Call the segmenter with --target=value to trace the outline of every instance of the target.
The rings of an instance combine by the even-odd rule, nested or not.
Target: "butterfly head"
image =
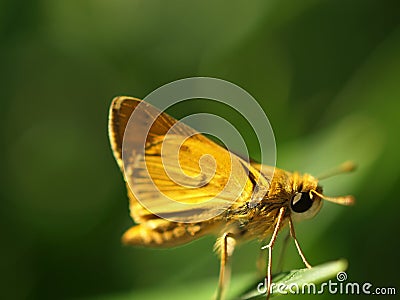
[[[267,202],[272,200],[280,201],[280,205],[286,206],[293,220],[296,221],[312,218],[319,212],[322,206],[323,200],[332,202],[343,205],[350,205],[354,203],[354,199],[352,196],[330,197],[324,195],[321,185],[319,185],[318,179],[309,174],[291,173],[276,168],[274,174],[271,186],[270,192],[267,197]]]
[[[290,202],[290,208],[293,219],[298,220],[311,218],[317,214],[321,208],[324,200],[346,206],[354,204],[354,196],[349,196],[329,197],[324,195],[321,187],[318,183],[319,180],[308,174],[300,175],[297,172],[290,175],[292,192]],[[320,176],[319,179],[326,178],[338,174],[354,170],[355,165],[347,161],[338,168],[323,176]]]
[[[319,212],[322,206],[322,187],[318,185],[318,181],[312,176],[308,174],[301,175],[297,172],[289,175],[289,182],[287,191],[288,193],[288,204],[292,217],[295,221],[312,218]]]

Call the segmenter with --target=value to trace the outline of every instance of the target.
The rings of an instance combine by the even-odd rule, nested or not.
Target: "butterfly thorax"
[[[266,195],[257,204],[250,200],[235,207],[234,205],[224,213],[226,224],[223,229],[224,231],[228,228],[232,231],[234,231],[239,239],[245,240],[257,238],[262,240],[269,236],[272,232],[276,224],[279,211],[282,207],[286,208],[283,217],[282,228],[287,224],[289,217],[293,217],[294,221],[311,217],[319,211],[321,200],[316,196],[312,197],[315,203],[310,204],[316,207],[310,212],[298,213],[293,211],[292,207],[293,199],[298,195],[308,194],[313,190],[322,192],[322,190],[318,185],[317,180],[309,174],[300,174],[296,172],[292,173],[276,168]]]

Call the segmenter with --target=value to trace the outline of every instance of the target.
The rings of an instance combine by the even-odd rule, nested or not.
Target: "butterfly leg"
[[[217,300],[223,299],[224,294],[225,290],[229,284],[230,276],[230,267],[228,259],[233,253],[236,241],[235,240],[232,233],[223,233],[222,237],[218,238],[214,249],[219,250],[220,256],[220,270],[218,287],[215,298]]]
[[[268,249],[268,257],[267,278],[267,294],[266,296],[268,300],[270,295],[271,290],[272,276],[272,249],[276,240],[279,229],[282,222],[285,209],[283,206],[282,208],[280,208],[275,227],[269,243],[261,248],[262,249]]]
[[[308,262],[303,253],[299,243],[298,243],[295,232],[292,220],[289,217],[289,222],[290,234],[293,238],[298,252],[304,263],[308,269],[311,269],[312,267]]]

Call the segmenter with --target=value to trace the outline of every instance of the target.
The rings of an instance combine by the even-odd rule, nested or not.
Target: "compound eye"
[[[308,192],[299,192],[295,194],[291,201],[291,208],[294,212],[298,213],[302,213],[305,212],[311,208],[313,204],[313,200],[310,197],[310,193]]]

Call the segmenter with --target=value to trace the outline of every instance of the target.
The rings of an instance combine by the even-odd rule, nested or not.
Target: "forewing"
[[[249,171],[258,179],[260,173],[244,160],[231,153],[188,126],[176,120],[147,103],[137,99],[128,97],[119,97],[113,100],[110,112],[110,138],[114,154],[124,174],[128,187],[131,206],[131,215],[137,223],[158,216],[175,219],[184,222],[193,222],[200,219],[205,220],[220,214],[234,203],[243,203],[249,200],[254,189],[254,183],[248,176]],[[139,104],[144,105],[140,114],[134,114],[134,122],[127,121]],[[140,152],[141,135],[146,134],[144,148],[144,154]]]

